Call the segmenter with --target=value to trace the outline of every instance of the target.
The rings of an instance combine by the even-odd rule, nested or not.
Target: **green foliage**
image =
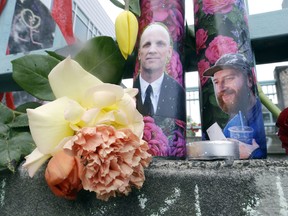
[[[140,2],[139,0],[130,0],[129,6],[131,11],[136,15],[139,16],[141,15]]]
[[[129,0],[129,10],[135,14],[136,16],[140,16],[141,15],[140,2],[139,0]],[[114,5],[118,7],[123,9],[123,10],[125,9],[125,5],[120,2],[117,0],[110,0]]]
[[[0,114],[1,112],[0,119],[0,171],[8,169],[13,172],[18,164],[26,155],[30,154],[35,147],[33,140],[29,131],[28,123],[28,119],[26,114],[13,111],[8,108],[1,103],[0,104]]]
[[[243,20],[244,19],[241,12],[237,7],[234,7],[232,11],[233,12],[230,12],[227,16],[228,19],[235,25],[237,25],[237,23],[241,23]]]
[[[75,60],[86,70],[104,82],[107,83],[120,84],[123,75],[125,64],[125,60],[122,56],[116,43],[111,37],[103,36],[99,36],[101,37],[96,37],[88,41],[83,49],[75,56]]]
[[[59,60],[60,61],[64,60],[66,58],[64,56],[60,55],[55,52],[50,51],[46,51],[46,53],[52,57],[53,57]]]
[[[55,99],[54,95],[49,84],[48,75],[50,72],[60,61],[50,56],[46,55],[26,55],[12,61],[13,75],[12,73],[13,78],[19,86],[20,86],[26,91],[37,98],[43,100],[50,101]]]
[[[104,82],[107,83],[119,84],[121,81],[125,66],[125,60],[122,56],[116,43],[111,37],[103,36],[99,36],[87,41],[84,46],[75,57],[75,60],[86,70]],[[12,77],[17,83],[20,86],[26,91],[35,97],[41,100],[48,101],[54,100],[55,97],[49,84],[48,76],[50,72],[64,57],[54,52],[48,52],[49,55],[27,55],[12,61],[13,71]]]
[[[42,105],[43,104],[41,104],[37,102],[28,102],[23,104],[22,104],[17,107],[16,110],[16,111],[24,113],[26,113],[26,109],[28,108],[33,109],[38,107]]]
[[[200,12],[199,13],[199,22],[201,22],[201,28],[205,29],[208,33],[208,35],[214,35],[218,32],[217,25],[218,24],[220,23],[218,22],[217,21],[214,16],[208,16],[204,14],[206,13]]]

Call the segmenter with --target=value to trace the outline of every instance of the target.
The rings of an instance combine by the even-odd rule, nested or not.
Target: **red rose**
[[[206,48],[206,47],[205,43],[208,37],[208,31],[206,31],[203,29],[199,29],[198,31],[197,29],[196,36],[196,51],[198,55],[200,49],[202,49]]]
[[[222,55],[230,53],[237,53],[238,49],[238,45],[237,44],[233,39],[233,38],[221,35],[219,35],[212,40],[209,45],[205,52],[205,55],[211,64],[214,64]]]
[[[288,107],[281,112],[277,120],[276,125],[279,129],[278,132],[278,136],[282,143],[282,149],[283,147],[286,151],[286,154],[288,154]]]
[[[229,13],[233,8],[234,3],[235,5],[235,0],[203,0],[203,12],[206,14],[222,13],[223,14]]]

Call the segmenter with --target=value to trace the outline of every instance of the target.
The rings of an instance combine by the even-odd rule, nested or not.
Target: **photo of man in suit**
[[[138,54],[138,59],[140,63],[140,74],[134,79],[133,87],[139,89],[139,93],[136,97],[137,103],[137,108],[141,114],[145,116],[149,115],[157,119],[158,117],[163,118],[171,118],[185,121],[186,117],[185,108],[185,91],[183,87],[165,72],[167,63],[168,63],[172,55],[173,49],[171,37],[166,27],[160,23],[152,23],[145,28],[141,36]]]
[[[136,96],[136,105],[138,110],[144,117],[145,126],[143,139],[147,141],[150,149],[150,153],[154,156],[181,158],[185,158],[186,154],[186,144],[185,140],[186,124],[186,94],[183,86],[176,81],[173,77],[169,75],[166,69],[174,52],[173,47],[173,42],[168,29],[163,23],[155,22],[145,27],[139,41],[138,56],[139,69],[137,66],[137,73],[134,77],[133,87],[138,88],[139,92]]]

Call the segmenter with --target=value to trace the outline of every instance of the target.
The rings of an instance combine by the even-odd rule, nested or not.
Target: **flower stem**
[[[257,83],[257,87],[260,99],[262,104],[271,112],[274,117],[278,118],[279,115],[281,111],[264,93],[262,89],[262,88],[259,83]]]
[[[129,11],[129,0],[125,0],[125,10],[128,11]]]

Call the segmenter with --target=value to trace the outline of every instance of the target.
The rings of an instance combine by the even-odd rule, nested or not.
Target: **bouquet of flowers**
[[[27,168],[31,178],[40,166],[51,157],[45,172],[45,177],[49,186],[54,193],[69,199],[75,199],[77,193],[82,187],[86,190],[95,191],[99,199],[108,200],[109,196],[114,196],[118,193],[128,194],[132,186],[141,187],[144,181],[144,167],[148,166],[151,158],[148,152],[148,144],[142,138],[144,125],[143,118],[137,110],[133,98],[138,91],[134,89],[124,89],[118,85],[103,83],[97,78],[86,71],[75,61],[69,58],[62,61],[50,72],[48,77],[50,85],[56,99],[37,108],[27,110],[30,130],[37,147],[31,154],[26,157],[26,161],[23,166]]]
[[[0,142],[6,142],[8,147],[0,161],[0,168],[14,171],[17,163],[25,156],[26,161],[22,166],[27,169],[30,177],[34,176],[37,171],[42,165],[47,164],[45,175],[46,182],[54,194],[69,199],[76,199],[78,192],[82,189],[95,192],[98,199],[106,200],[119,194],[128,195],[132,187],[141,188],[145,179],[144,168],[148,166],[152,158],[148,151],[149,147],[147,142],[143,140],[144,122],[143,117],[136,108],[135,95],[139,93],[137,89],[123,88],[119,85],[123,75],[127,57],[133,50],[137,35],[134,27],[138,25],[136,17],[130,12],[126,11],[120,14],[115,26],[118,45],[111,37],[100,36],[92,39],[76,54],[74,58],[61,56],[55,52],[48,52],[48,55],[27,55],[12,61],[13,69],[13,78],[24,90],[44,102],[40,104],[28,103],[14,112],[1,104],[0,109],[3,114],[0,119]],[[122,38],[128,33],[129,41]],[[132,23],[127,22],[127,18],[136,21]],[[127,27],[128,32],[124,31],[121,27]]]

